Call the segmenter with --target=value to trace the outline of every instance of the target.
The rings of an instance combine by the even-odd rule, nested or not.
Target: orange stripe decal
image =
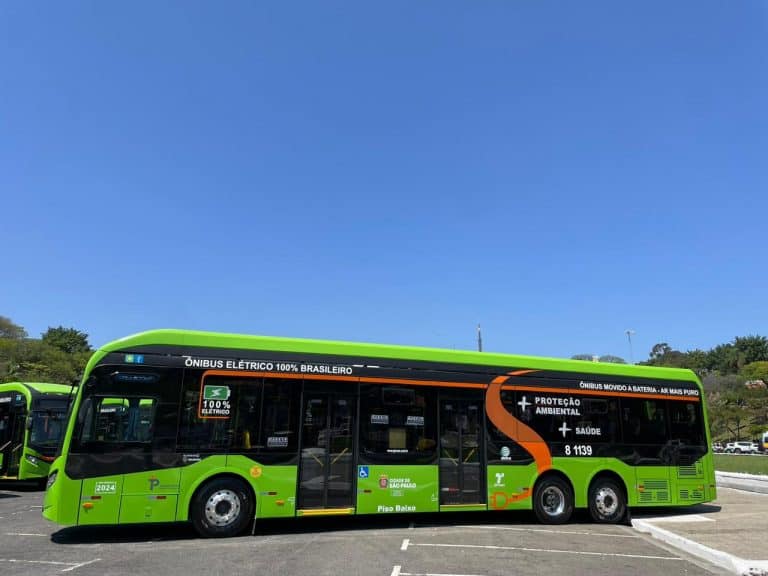
[[[536,463],[538,473],[541,474],[552,467],[552,458],[550,450],[543,438],[531,428],[510,414],[503,405],[501,398],[502,385],[513,375],[518,375],[532,371],[518,371],[505,376],[496,377],[490,384],[486,394],[486,410],[488,417],[499,430],[526,449],[533,457]]]

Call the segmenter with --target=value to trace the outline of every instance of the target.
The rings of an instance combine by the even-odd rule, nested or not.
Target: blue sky
[[[73,326],[88,333],[94,346],[140,330],[163,327],[472,349],[479,321],[487,350],[553,356],[589,353],[630,356],[625,330],[633,329],[634,360],[645,359],[652,345],[663,340],[678,349],[708,348],[742,334],[768,334],[768,269],[766,262],[768,91],[768,6],[763,2],[695,2],[397,2],[379,3],[7,2],[0,4],[0,184],[4,244],[0,312],[37,336],[49,326]]]

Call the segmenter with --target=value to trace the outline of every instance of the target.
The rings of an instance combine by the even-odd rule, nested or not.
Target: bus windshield
[[[66,426],[67,408],[67,400],[49,400],[43,399],[38,402],[31,413],[31,425],[29,443],[31,447],[46,455],[53,455],[60,443]]]

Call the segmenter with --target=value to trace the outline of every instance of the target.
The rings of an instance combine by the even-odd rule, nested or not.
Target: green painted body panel
[[[50,463],[43,460],[41,454],[29,446],[25,446],[20,463],[18,480],[43,479],[47,477],[50,469]],[[29,456],[35,459],[34,464],[26,457]]]
[[[439,511],[444,513],[447,512],[463,512],[480,511],[484,511],[488,510],[488,506],[484,504],[479,505],[477,504],[467,504],[465,505],[441,505]]]
[[[238,474],[249,482],[255,493],[257,505],[256,514],[257,518],[286,517],[294,516],[296,512],[296,489],[298,468],[294,466],[263,466],[244,456],[227,456],[227,468],[234,473]]]
[[[121,501],[119,520],[120,524],[162,522],[171,522],[176,520],[177,495],[123,495]]]
[[[205,458],[199,462],[180,468],[180,488],[176,519],[182,521],[189,520],[189,506],[196,489],[213,476],[222,475],[236,476],[249,484],[256,497],[256,517],[262,518],[295,516],[296,510],[295,496],[297,477],[297,466],[264,466],[246,457],[237,455],[231,456],[218,455]]]
[[[491,465],[487,467],[487,477],[486,484],[488,488],[488,510],[508,510],[531,509],[532,505],[531,495],[537,472],[535,462],[525,466],[503,465]]]
[[[438,512],[439,500],[438,467],[425,465],[404,466],[400,465],[372,465],[368,466],[358,466],[357,493],[357,502],[356,513],[361,514],[384,513],[423,512]]]
[[[73,480],[67,477],[64,471],[65,458],[60,455],[51,465],[51,474],[56,473],[55,483],[48,486],[44,495],[43,510],[43,516],[50,521],[66,526],[76,525],[78,520],[78,514],[80,503],[81,486],[82,482],[78,480]]]
[[[178,494],[180,481],[181,472],[180,468],[167,469],[141,472],[124,475],[122,495],[157,495]]]
[[[117,524],[119,517],[123,475],[112,475],[94,478],[88,478],[81,481],[82,485],[78,514],[77,525],[84,525]]]

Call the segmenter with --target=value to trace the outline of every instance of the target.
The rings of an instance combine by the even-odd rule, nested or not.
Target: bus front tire
[[[568,482],[557,476],[549,476],[540,480],[534,489],[534,511],[539,521],[544,524],[564,524],[571,518],[574,506],[573,492]]]
[[[212,480],[202,486],[194,495],[190,509],[190,516],[196,532],[203,537],[229,537],[238,535],[244,532],[253,518],[254,503],[250,491],[243,481],[232,478],[225,477]]]
[[[590,488],[588,497],[589,501],[589,509],[590,515],[595,522],[600,523],[619,523],[624,517],[627,509],[626,498],[622,489],[614,480],[607,478],[600,478],[595,481]]]

